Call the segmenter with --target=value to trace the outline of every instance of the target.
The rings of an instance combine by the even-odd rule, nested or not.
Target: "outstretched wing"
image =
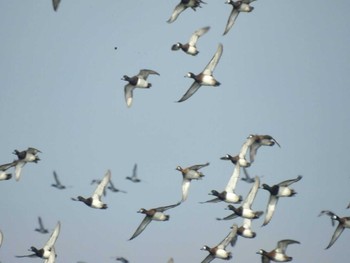
[[[102,180],[97,187],[92,197],[92,198],[96,198],[96,197],[100,200],[102,195],[104,192],[106,187],[110,180],[111,176],[111,172],[112,171],[108,170]]]
[[[214,55],[210,61],[204,69],[203,72],[203,74],[207,75],[211,75],[218,63],[220,59],[223,52],[223,45],[220,43],[218,46],[216,53]]]
[[[166,206],[155,208],[155,210],[159,212],[163,212],[167,210],[175,207],[181,204],[181,202],[179,202],[177,203],[172,205]]]
[[[185,6],[180,2],[175,8],[172,13],[171,17],[166,21],[169,23],[171,23],[175,21],[178,17],[187,7]]]
[[[221,241],[218,245],[218,248],[225,249],[228,244],[230,244],[230,243],[235,236],[236,236],[237,232],[237,228],[238,228],[236,224],[235,224],[230,228],[232,228],[230,232],[225,238],[225,239]]]
[[[192,96],[193,94],[197,92],[197,91],[201,86],[198,82],[194,81],[190,87],[186,92],[181,98],[181,99],[176,102],[182,102],[186,100]]]
[[[189,167],[187,168],[191,170],[196,170],[196,171],[200,169],[209,165],[209,162],[208,162],[204,164],[193,165]]]
[[[343,231],[344,229],[343,225],[339,224],[338,225],[334,233],[333,234],[330,242],[326,248],[327,249],[331,247],[336,241],[339,237]]]
[[[61,0],[52,0],[53,7],[54,11],[57,11]]]
[[[205,27],[204,27],[197,30],[193,33],[189,41],[189,44],[193,46],[197,44],[196,43],[198,40],[198,38],[205,34],[210,28],[209,26]]]
[[[131,240],[138,236],[140,234],[141,234],[148,224],[152,221],[151,217],[147,216],[145,216],[143,220],[139,226],[136,230],[135,232],[129,240]]]
[[[284,239],[286,240],[282,240],[278,241],[276,249],[276,252],[285,254],[286,250],[288,245],[293,244],[300,244],[300,242],[298,241],[293,240],[289,239]]]
[[[60,222],[58,222],[48,241],[47,242],[44,247],[44,250],[51,250],[51,249],[54,245],[58,237],[60,230]]]
[[[269,201],[266,210],[266,215],[262,226],[264,226],[268,224],[272,218],[273,215],[276,208],[277,203],[279,199],[277,196],[273,195],[270,194]]]
[[[229,180],[227,186],[226,184],[225,191],[228,192],[233,192],[236,187],[237,182],[240,175],[240,166],[238,162],[237,162],[234,169],[232,174]]]
[[[234,23],[238,16],[239,12],[234,6],[229,16],[223,35],[227,34],[230,29],[231,29],[234,24]]]
[[[160,75],[159,73],[153,70],[145,69],[141,69],[138,74],[139,77],[140,75],[143,79],[147,80],[148,76],[151,74]]]
[[[278,184],[280,186],[284,186],[286,187],[302,179],[302,177],[300,174],[297,178],[284,181]]]
[[[258,176],[256,176],[255,179],[255,181],[244,202],[243,204],[243,208],[250,208],[256,196],[257,192],[259,188],[260,182],[260,180]]]

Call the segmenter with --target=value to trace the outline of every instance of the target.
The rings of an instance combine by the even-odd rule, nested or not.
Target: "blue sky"
[[[233,223],[242,224],[242,219],[220,222],[214,218],[227,215],[226,204],[198,204],[208,199],[210,190],[224,188],[233,169],[231,164],[219,159],[227,153],[236,154],[250,133],[271,134],[282,146],[261,148],[254,164],[249,170],[252,175],[262,175],[261,182],[271,185],[303,174],[303,179],[292,187],[299,193],[294,197],[281,199],[271,223],[262,228],[263,217],[252,223],[258,237],[252,240],[240,238],[232,250],[234,262],[260,262],[260,256],[254,253],[261,248],[272,250],[278,240],[289,238],[300,241],[302,245],[291,245],[286,252],[297,262],[347,262],[349,255],[347,246],[350,235],[346,230],[331,249],[324,250],[334,231],[327,217],[317,217],[321,210],[328,209],[342,216],[348,215],[349,157],[350,108],[349,104],[350,66],[349,2],[343,0],[331,5],[328,1],[287,1],[257,0],[252,13],[239,15],[236,23],[227,35],[222,36],[231,7],[220,1],[209,1],[195,12],[186,9],[173,24],[166,23],[178,1],[136,1],[116,0],[94,1],[88,0],[62,1],[57,13],[53,11],[51,1],[0,1],[1,60],[0,95],[1,142],[0,163],[14,160],[13,150],[34,147],[42,151],[39,164],[26,164],[20,182],[0,181],[1,230],[4,234],[4,241],[0,251],[0,262],[37,262],[41,259],[18,259],[13,256],[25,254],[31,245],[42,246],[49,237],[33,231],[37,226],[37,217],[41,216],[46,227],[51,230],[61,220],[61,232],[56,244],[57,262],[113,262],[112,256],[124,256],[132,262],[165,262],[172,256],[176,262],[200,262],[208,254],[199,249],[204,245],[214,246],[225,237]],[[181,199],[181,174],[175,170],[177,165],[186,166],[207,162],[211,165],[203,169],[204,180],[192,182],[188,200],[170,211],[170,222],[152,222],[141,235],[132,241],[127,241],[144,217],[135,211],[141,209],[173,204]],[[199,74],[213,55],[221,42],[225,50],[213,75],[222,83],[219,87],[203,87],[186,102],[176,103],[193,82],[183,76],[189,71]],[[89,208],[69,199],[78,195],[89,196],[94,190],[89,181],[103,176],[107,169],[111,169],[113,184],[129,193],[108,193],[104,200],[110,208],[103,211]],[[161,76],[150,76],[151,90],[135,90],[133,106],[129,109],[125,106],[122,75],[133,75],[143,68],[155,69]],[[169,50],[173,43],[187,41],[195,29],[211,25],[210,31],[198,40],[199,53],[196,57]],[[268,198],[268,192],[259,191],[252,207],[264,211]],[[146,181],[135,185],[124,179],[131,174],[134,163],[138,163],[138,175]],[[62,191],[52,188],[54,169],[63,183],[72,187]],[[235,190],[245,196],[251,186],[240,180]]]

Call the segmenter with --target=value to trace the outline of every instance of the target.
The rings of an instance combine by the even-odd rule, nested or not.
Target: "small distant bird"
[[[251,6],[250,7],[250,3],[257,0],[242,0],[238,1],[228,0],[224,3],[232,5],[232,10],[229,16],[224,33],[222,34],[224,35],[228,33],[228,32],[232,27],[240,12],[250,12],[255,8]]]
[[[13,161],[15,162],[15,178],[17,182],[20,179],[21,173],[23,167],[26,163],[31,162],[37,163],[40,159],[37,155],[39,153],[41,153],[41,151],[37,149],[30,147],[26,150],[22,151],[14,150],[13,154],[17,155],[18,159],[18,160]]]
[[[101,197],[105,189],[111,178],[111,174],[110,170],[108,170],[102,180],[99,184],[91,197],[85,198],[81,196],[78,196],[76,200],[76,198],[70,198],[74,201],[80,201],[86,204],[87,206],[98,209],[107,209],[107,204],[105,204],[101,201]]]
[[[350,202],[347,207],[348,210],[350,207]]]
[[[54,249],[54,245],[58,237],[60,230],[60,222],[58,222],[56,226],[49,239],[43,248],[37,249],[36,247],[32,246],[29,251],[35,252],[33,253],[35,254],[20,256],[16,256],[17,258],[30,257],[39,257],[48,260],[50,257],[52,251]]]
[[[183,168],[181,166],[177,166],[176,169],[177,170],[181,172],[183,177],[182,186],[182,202],[183,202],[187,199],[189,190],[190,184],[193,179],[197,180],[202,178],[203,176],[204,178],[204,174],[198,170],[209,165],[209,162],[208,162],[204,164],[194,165],[189,167]]]
[[[131,240],[135,238],[142,233],[147,226],[152,220],[159,221],[168,221],[170,217],[170,216],[163,213],[163,212],[167,210],[175,207],[181,204],[181,201],[177,203],[172,205],[162,207],[154,208],[147,210],[143,208],[142,208],[137,212],[140,213],[145,214],[145,216],[143,220],[132,236],[129,240]]]
[[[252,223],[252,219],[250,219],[244,218],[242,226],[238,227],[237,231],[237,235],[232,240],[230,244],[232,245],[230,246],[234,246],[236,243],[238,236],[241,236],[245,238],[254,238],[256,237],[256,233],[252,231],[251,225]]]
[[[320,216],[325,214],[331,217],[332,221],[332,225],[334,225],[334,221],[338,221],[338,225],[332,237],[330,242],[326,248],[327,249],[331,247],[336,241],[339,237],[345,228],[350,228],[350,217],[340,217],[334,213],[328,210],[323,210],[325,211],[320,211],[322,212],[318,215]]]
[[[153,70],[145,69],[141,69],[137,75],[132,77],[130,77],[126,75],[123,76],[122,80],[126,81],[129,83],[124,86],[124,92],[126,103],[128,107],[131,107],[133,100],[133,90],[136,88],[149,88],[153,85],[147,81],[147,79],[150,74],[159,75],[161,75],[159,73]]]
[[[185,77],[193,78],[195,80],[187,91],[178,102],[182,102],[186,100],[192,96],[201,86],[212,86],[216,87],[222,84],[213,77],[213,72],[215,69],[220,59],[223,52],[223,45],[220,43],[215,54],[207,65],[202,72],[197,75],[189,71]]]
[[[214,190],[213,189],[209,195],[213,195],[217,197],[215,198],[201,203],[215,203],[221,201],[223,201],[229,203],[238,203],[242,201],[242,196],[235,193],[235,190],[238,179],[240,175],[240,165],[238,164],[237,163],[232,174],[225,188],[225,190],[219,193],[218,191]]]
[[[167,263],[174,263],[174,259],[172,258],[170,258]]]
[[[52,0],[53,7],[54,11],[57,11],[61,0]]]
[[[290,197],[295,195],[296,194],[295,190],[289,187],[292,184],[302,179],[303,178],[300,174],[297,178],[284,181],[272,186],[270,186],[266,184],[262,184],[261,188],[266,190],[269,191],[270,195],[268,203],[266,210],[266,213],[263,225],[264,226],[268,224],[272,218],[273,215],[276,208],[279,197]]]
[[[201,8],[200,4],[203,3],[205,4],[206,3],[201,0],[181,0],[179,4],[175,7],[171,16],[167,21],[169,23],[170,23],[174,22],[183,11],[190,7],[192,10],[196,11],[196,8],[199,7]]]
[[[206,27],[204,27],[197,30],[193,33],[188,43],[184,44],[183,44],[179,42],[173,45],[171,49],[174,51],[181,49],[183,51],[187,54],[194,56],[198,54],[199,52],[196,46],[196,44],[199,38],[200,37],[206,33],[211,28],[208,26]]]
[[[292,257],[286,255],[286,250],[288,245],[293,244],[300,244],[300,242],[295,240],[285,239],[286,240],[282,240],[278,241],[277,246],[275,249],[269,252],[265,251],[266,250],[261,249],[257,252],[256,253],[261,255],[261,262],[264,263],[270,263],[271,261],[280,262],[285,262],[292,261]]]
[[[119,49],[117,48],[119,47],[114,47],[115,50]]]
[[[109,182],[109,186],[106,188],[112,191],[113,192],[117,192],[128,193],[126,191],[115,188],[115,187],[111,180]]]
[[[261,146],[272,146],[276,144],[280,147],[282,147],[280,145],[272,136],[268,135],[258,135],[254,134],[256,135],[251,135],[246,139],[248,140],[250,145],[249,147],[250,159],[250,163],[252,163],[254,162],[257,151]]]
[[[1,230],[0,232],[0,248],[2,246],[3,240],[3,234]]]
[[[135,183],[142,181],[137,177],[137,165],[135,162],[133,169],[132,176],[130,176],[132,177],[128,176],[125,178]]]
[[[61,184],[59,178],[58,180],[58,176],[56,172],[57,171],[53,171],[54,181],[55,179],[55,184],[51,184],[51,186],[56,188],[59,189],[64,189],[67,187]]]
[[[34,230],[40,233],[45,234],[49,232],[43,225],[43,223],[41,217],[39,216],[38,218],[39,228],[37,228]]]
[[[117,256],[116,261],[121,261],[123,263],[129,263],[129,261],[123,257],[118,257]]]
[[[235,237],[237,234],[237,225],[234,225],[231,229],[229,233],[225,238],[225,239],[220,242],[217,246],[211,248],[206,245],[201,248],[201,250],[205,250],[209,252],[209,255],[200,263],[208,263],[215,259],[216,258],[218,258],[226,260],[230,260],[232,257],[232,253],[227,251],[226,248],[231,242]]]
[[[12,174],[10,173],[6,173],[7,170],[12,167],[16,165],[16,164],[15,160],[14,162],[1,165],[0,168],[0,181],[4,180],[8,180],[12,178]]]
[[[260,183],[259,177],[256,177],[254,183],[245,200],[244,199],[243,205],[237,208],[232,205],[228,205],[228,209],[233,211],[234,213],[228,216],[221,219],[222,218],[217,218],[217,220],[227,220],[235,218],[239,216],[245,218],[252,219],[256,219],[260,217],[263,213],[263,211],[253,211],[251,208],[253,202],[256,196]]]

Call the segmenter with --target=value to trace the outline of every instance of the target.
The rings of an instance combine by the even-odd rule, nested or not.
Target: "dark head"
[[[261,249],[257,252],[255,253],[258,254],[262,255],[266,254],[266,251],[262,249]]]
[[[128,81],[130,80],[130,77],[126,75],[124,75],[121,79],[121,80]]]
[[[210,247],[209,247],[206,245],[204,245],[201,249],[201,250],[205,250],[210,252]]]
[[[226,210],[230,210],[234,211],[237,209],[232,205],[228,205],[228,208],[227,206]]]
[[[107,204],[103,204],[101,208],[102,209],[107,209],[108,208]]]
[[[180,49],[182,45],[182,44],[178,42],[179,43],[177,43],[173,45],[172,44],[171,50],[175,51]]]
[[[219,159],[224,160],[231,160],[232,158],[232,156],[228,154],[227,154]]]
[[[184,169],[180,166],[177,166],[176,169],[177,170],[182,172],[183,170]]]
[[[218,196],[221,194],[217,191],[215,190],[212,190],[209,194],[209,195]]]
[[[195,79],[196,77],[196,75],[194,73],[190,72],[189,72],[184,76],[186,77]]]
[[[142,208],[136,212],[139,213],[146,214],[147,212],[147,210],[143,208]]]

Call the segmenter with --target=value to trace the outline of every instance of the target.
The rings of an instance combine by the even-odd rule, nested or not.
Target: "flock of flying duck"
[[[265,214],[263,226],[269,224],[275,212],[279,198],[295,196],[296,192],[289,186],[302,179],[301,174],[293,179],[286,180],[271,186],[264,184],[260,185],[260,179],[257,175],[255,178],[250,177],[246,169],[252,165],[258,150],[262,146],[280,145],[271,135],[249,135],[243,144],[238,154],[234,156],[227,154],[220,159],[229,160],[234,165],[234,169],[225,188],[221,191],[213,190],[208,194],[216,197],[201,204],[208,203],[226,202],[231,214],[216,220],[230,220],[238,217],[243,219],[243,225],[233,224],[225,238],[215,246],[211,247],[206,245],[201,248],[209,253],[201,263],[208,263],[216,258],[228,260],[232,258],[232,253],[225,248],[229,245],[234,246],[239,236],[246,238],[253,238],[257,235],[252,229],[252,222]],[[145,215],[143,219],[129,240],[138,237],[152,221],[168,221],[170,217],[165,211],[175,208],[187,200],[192,180],[201,180],[205,175],[199,170],[209,165],[208,163],[194,165],[184,168],[177,165],[176,169],[181,173],[183,179],[181,188],[182,196],[181,200],[174,204],[150,209],[141,208],[138,212]],[[217,50],[209,62],[199,74],[189,72],[186,76],[194,80],[190,87],[177,102],[182,102],[190,98],[202,86],[219,86],[220,82],[214,78],[213,73],[223,53],[223,45],[219,44]],[[15,181],[20,180],[23,167],[28,163],[37,163],[40,159],[37,154],[42,152],[34,148],[30,147],[22,151],[15,150],[13,153],[18,157],[13,162],[0,165],[0,181],[12,179],[12,174],[6,171],[14,167]],[[99,209],[107,209],[107,204],[102,201],[102,196],[106,196],[106,189],[116,192],[127,192],[115,188],[111,180],[111,173],[109,169],[102,179],[93,180],[92,184],[96,183],[97,187],[91,196],[70,198],[74,201],[79,201],[92,208]],[[146,80],[151,75],[160,75],[155,70],[141,69],[137,75],[131,77],[124,75],[122,80],[129,82],[124,86],[125,100],[128,107],[132,106],[133,98],[133,92],[135,88],[149,88],[153,85]],[[29,249],[34,254],[15,256],[19,258],[28,257],[38,257],[44,259],[44,263],[54,263],[57,255],[54,246],[60,232],[61,224],[59,221],[45,245],[39,249],[33,246]],[[300,242],[292,239],[285,239],[277,242],[276,248],[268,252],[262,249],[256,253],[261,255],[261,263],[267,263],[271,261],[280,262],[288,262],[293,258],[285,254],[287,247],[292,244],[300,244]],[[226,0],[232,7],[223,35],[227,34],[232,27],[240,12],[251,12],[254,8],[250,5],[254,0],[242,0],[238,1]],[[171,46],[171,51],[181,50],[187,54],[194,56],[199,53],[196,44],[199,38],[209,31],[210,27],[204,27],[195,31],[190,38],[188,43],[183,44],[179,42]],[[325,210],[319,214],[329,216],[333,226],[336,220],[338,225],[326,249],[330,248],[337,240],[345,228],[350,228],[350,217],[340,217],[331,211]],[[195,11],[205,2],[198,0],[181,0],[174,10],[167,22],[172,24],[182,12],[189,8]],[[256,211],[251,207],[260,188],[269,192],[269,198],[265,211]],[[240,179],[253,185],[245,198],[236,193],[236,185]],[[62,185],[55,171],[54,176],[55,183],[51,185],[59,190],[67,187]],[[136,183],[141,181],[137,176],[136,171],[137,167],[135,163],[132,176],[125,178]],[[38,217],[39,227],[35,231],[45,234],[49,231],[43,226],[42,219]],[[58,10],[61,0],[52,0],[54,11]],[[119,256],[116,260],[126,263],[129,261]],[[3,235],[0,230],[0,247],[3,241]],[[241,167],[245,173],[245,177],[240,177]],[[172,258],[167,263],[174,262]],[[242,204],[238,207],[234,205]]]

